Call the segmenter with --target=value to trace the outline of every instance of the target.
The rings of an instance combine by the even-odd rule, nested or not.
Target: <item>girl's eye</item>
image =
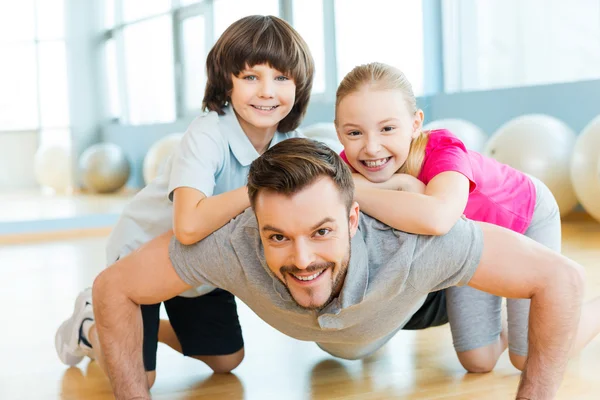
[[[360,135],[360,132],[358,131],[351,131],[350,133],[349,131],[347,135],[350,136],[356,136]]]
[[[281,242],[286,239],[285,238],[283,235],[279,234],[275,234],[271,236],[270,239],[275,242]]]
[[[253,75],[248,75],[243,78],[243,79],[251,81],[253,81],[257,79],[257,77]]]
[[[382,129],[382,130],[386,132],[389,132],[395,129],[393,126],[387,126]]]
[[[324,228],[323,228],[316,231],[316,236],[320,236],[321,237],[326,236],[329,232],[330,234],[330,229]]]

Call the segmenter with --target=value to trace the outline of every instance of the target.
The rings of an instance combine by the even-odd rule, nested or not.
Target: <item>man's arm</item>
[[[517,397],[540,400],[553,399],[560,385],[568,359],[569,352],[576,334],[584,291],[584,272],[582,267],[562,255],[547,248],[523,235],[487,223],[478,223],[482,228],[484,239],[484,247],[479,266],[468,284],[474,288],[500,296],[514,298],[531,298],[531,304],[529,324],[529,348],[527,361],[522,374]]]
[[[93,286],[93,303],[96,327],[106,367],[116,399],[150,399],[148,385],[142,357],[142,322],[139,304],[155,304],[173,297],[191,288],[176,274],[169,257],[169,244],[173,233],[169,232],[151,241],[105,270],[95,280]]]

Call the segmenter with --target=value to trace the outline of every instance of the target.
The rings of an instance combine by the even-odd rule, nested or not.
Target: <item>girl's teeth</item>
[[[365,160],[364,162],[367,167],[371,167],[372,168],[380,166],[386,163],[388,159],[389,158],[383,158],[385,159],[373,160]]]
[[[260,110],[267,111],[273,110],[276,106],[267,107],[257,106],[253,106],[256,108]]]

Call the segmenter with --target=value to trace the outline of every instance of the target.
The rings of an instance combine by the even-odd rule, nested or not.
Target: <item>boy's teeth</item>
[[[386,163],[384,162],[387,162],[388,158],[382,158],[384,159],[374,160],[364,160],[364,163],[369,167],[377,167],[382,165]]]
[[[321,273],[325,271],[323,270],[312,275],[304,277],[299,276],[295,275],[294,276],[299,280],[305,281],[309,281],[313,280],[321,274]]]

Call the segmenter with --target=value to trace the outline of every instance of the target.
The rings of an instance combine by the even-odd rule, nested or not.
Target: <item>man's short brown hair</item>
[[[349,212],[354,200],[354,183],[351,171],[338,154],[322,143],[304,138],[290,138],[275,145],[253,161],[250,167],[247,186],[251,207],[255,207],[257,197],[260,191],[268,191],[290,196],[300,191],[323,177],[329,177],[335,184],[346,207]],[[319,207],[317,202],[314,207]]]
[[[285,20],[272,16],[253,15],[240,19],[229,26],[217,41],[208,54],[206,63],[207,75],[207,81],[203,103],[203,111],[216,111],[220,116],[224,114],[223,109],[230,100],[231,91],[233,87],[232,76],[237,76],[248,67],[252,67],[259,64],[266,64],[292,77],[296,86],[295,101],[291,111],[278,125],[278,131],[285,133],[297,128],[306,111],[311,94],[314,71],[314,63],[308,46],[299,34]]]

